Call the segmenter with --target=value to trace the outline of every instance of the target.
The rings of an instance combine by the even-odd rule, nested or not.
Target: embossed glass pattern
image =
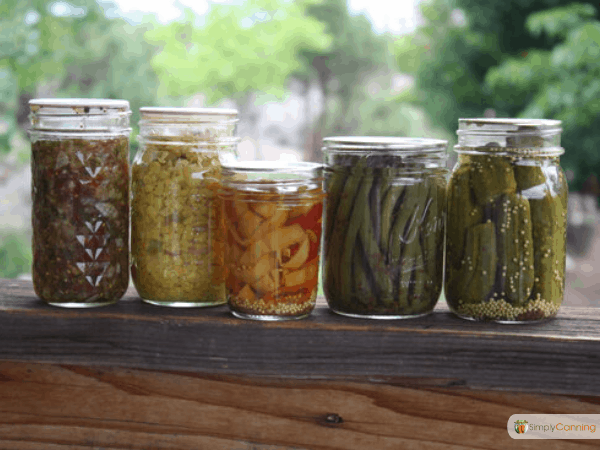
[[[128,165],[129,143],[129,105],[127,101],[92,99],[37,99],[30,102],[32,127],[29,134],[32,144],[32,191],[33,259],[32,276],[36,294],[47,303],[68,307],[92,307],[113,303],[120,299],[128,287],[129,243],[129,180]]]

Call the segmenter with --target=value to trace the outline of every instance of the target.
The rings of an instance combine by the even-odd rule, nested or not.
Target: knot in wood
[[[335,413],[329,413],[325,415],[325,420],[327,423],[338,424],[342,423],[344,422],[342,417]]]

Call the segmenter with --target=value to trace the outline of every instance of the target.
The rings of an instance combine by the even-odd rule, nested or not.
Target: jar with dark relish
[[[45,303],[65,307],[94,307],[113,303],[119,300],[127,289],[129,281],[129,168],[128,164],[130,103],[124,100],[92,99],[35,99],[30,101],[31,128],[29,134],[32,145],[32,190],[33,260],[32,275],[35,292]]]

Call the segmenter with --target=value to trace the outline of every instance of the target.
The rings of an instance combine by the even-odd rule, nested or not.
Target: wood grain
[[[2,280],[0,284],[0,360],[132,368],[162,371],[181,371],[223,375],[237,375],[303,379],[377,380],[390,377],[422,381],[432,379],[440,386],[583,395],[599,395],[600,353],[600,313],[592,309],[564,308],[557,319],[542,324],[513,326],[473,323],[457,319],[441,306],[429,317],[404,321],[383,321],[355,320],[334,315],[321,305],[308,320],[276,323],[261,323],[236,319],[230,316],[225,307],[190,310],[168,309],[142,304],[133,291],[118,305],[88,310],[71,310],[47,306],[35,298],[30,283]]]
[[[591,308],[562,308],[558,319],[535,325],[509,326],[472,323],[454,318],[442,304],[431,316],[415,320],[387,322],[349,319],[330,314],[322,302],[311,318],[299,322],[261,323],[232,319],[225,307],[196,310],[167,309],[143,304],[133,290],[117,305],[91,310],[72,310],[49,307],[36,299],[29,282],[0,280],[0,449],[20,450],[133,449],[287,450],[488,449],[583,449],[600,445],[592,440],[512,441],[505,428],[512,414],[600,414],[600,389],[596,386],[600,368],[600,312]]]
[[[503,393],[434,386],[416,387],[399,379],[382,383],[343,382],[201,375],[181,372],[154,372],[132,369],[4,362],[0,366],[0,448],[21,449],[159,449],[272,450],[295,449],[334,450],[371,449],[521,449],[583,449],[600,444],[592,441],[513,441],[506,431],[507,418],[516,413],[600,413],[600,404],[585,397]]]

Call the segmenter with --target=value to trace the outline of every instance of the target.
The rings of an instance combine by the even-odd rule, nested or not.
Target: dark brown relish
[[[32,143],[33,265],[32,272],[34,288],[37,295],[46,302],[66,306],[93,306],[115,302],[121,298],[127,289],[129,281],[129,218],[129,176],[128,164],[129,142],[127,136],[103,139],[76,139],[38,140]]]

